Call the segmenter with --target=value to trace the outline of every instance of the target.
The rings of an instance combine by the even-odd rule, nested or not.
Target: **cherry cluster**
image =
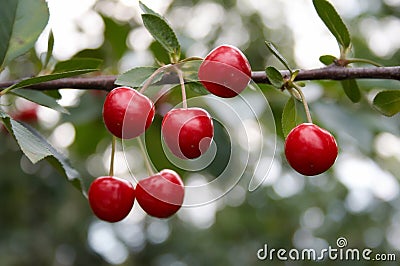
[[[170,169],[164,169],[158,173],[140,180],[135,188],[129,181],[111,175],[99,177],[94,180],[89,188],[88,195],[89,203],[94,213],[98,218],[110,222],[117,222],[126,217],[132,209],[135,199],[145,212],[152,216],[159,218],[166,218],[176,213],[182,205],[184,197],[184,185],[179,175]],[[162,123],[162,136],[169,150],[177,157],[183,159],[194,159],[205,153],[210,146],[214,135],[213,120],[209,113],[202,108],[186,106],[170,110],[164,117]],[[103,117],[104,123],[109,132],[119,139],[132,139],[140,136],[151,126],[155,113],[155,105],[149,98],[140,92],[130,87],[119,87],[112,90],[105,99],[103,109]],[[249,62],[240,50],[233,46],[223,45],[211,51],[203,61],[199,69],[199,78],[208,91],[218,96],[228,98],[238,95],[249,83],[251,76],[251,70]]]
[[[140,180],[135,189],[130,182],[110,175],[97,178],[90,186],[88,196],[90,205],[96,216],[106,221],[113,222],[119,221],[127,216],[136,200],[143,210],[153,217],[166,218],[174,214],[181,208],[184,198],[184,185],[179,175],[172,170],[164,169],[158,173]],[[185,96],[182,92],[183,107],[170,110],[163,118],[161,128],[163,138],[169,150],[177,157],[183,159],[194,159],[205,153],[210,146],[214,135],[213,121],[210,115],[206,110],[196,107],[187,107]],[[123,139],[132,139],[140,136],[151,126],[155,113],[155,104],[141,92],[129,87],[119,87],[112,90],[106,97],[103,108],[103,120],[108,131],[116,137]],[[288,162],[298,172],[305,175],[317,175],[329,169],[336,160],[338,149],[334,137],[327,131],[310,122],[298,125],[288,134],[285,144],[285,154]],[[210,93],[223,98],[232,98],[241,93],[249,84],[251,77],[251,68],[247,59],[241,51],[234,46],[222,45],[211,51],[203,60],[198,71],[199,80]],[[184,80],[180,75],[181,85],[184,93]],[[303,98],[307,112],[308,107]],[[178,75],[180,70],[176,68]]]
[[[183,203],[184,193],[184,185],[179,175],[175,172],[169,169],[165,169],[157,173],[139,181],[135,189],[129,181],[113,176],[106,176],[100,177],[94,180],[89,188],[88,195],[90,205],[95,215],[101,219],[110,222],[116,222],[121,220],[127,216],[132,209],[135,199],[143,209],[150,215],[159,218],[165,218],[169,217],[178,211]],[[133,88],[125,87],[119,87],[112,90],[106,97],[103,107],[103,118],[106,128],[116,137],[123,139],[131,139],[142,135],[151,124],[153,120],[155,112],[154,103],[147,97]]]

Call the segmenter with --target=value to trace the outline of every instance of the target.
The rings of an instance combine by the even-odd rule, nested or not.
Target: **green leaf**
[[[192,91],[196,93],[196,94],[205,95],[209,94],[209,93],[201,83],[197,82],[188,82],[186,83],[185,84],[185,88]],[[179,87],[181,86],[179,85],[178,85]]]
[[[47,142],[43,136],[33,128],[27,125],[14,120],[6,114],[0,110],[0,116],[2,119],[5,126],[16,140],[22,151],[33,164],[37,163],[45,158],[68,179],[67,180],[84,193],[81,179],[78,172],[71,166],[66,157],[55,149],[52,145]]]
[[[14,21],[15,21],[16,12],[18,4],[18,1],[12,0],[3,0],[1,4],[0,13],[0,23],[1,27],[0,34],[0,67],[2,66],[7,52],[12,33]]]
[[[357,83],[355,79],[351,79],[347,80],[342,80],[341,83],[345,93],[350,100],[354,103],[356,103],[360,101],[361,97],[361,93]]]
[[[297,124],[297,113],[296,108],[295,101],[294,97],[290,97],[285,106],[283,110],[281,124],[282,122],[282,129],[285,139],[289,133]]]
[[[62,97],[61,92],[60,94],[59,90],[47,90],[42,92],[47,95],[48,95],[48,96],[53,98],[57,100],[60,100]]]
[[[20,147],[23,152],[28,158],[34,164],[46,157],[51,155],[51,153],[47,146],[43,144],[41,140],[39,139],[29,130],[21,123],[15,120],[10,119],[10,123],[13,135],[14,135]]]
[[[194,97],[198,97],[200,95],[206,95],[210,94],[206,89],[200,82],[190,81],[189,82],[185,82],[185,86],[186,94],[187,99]],[[178,84],[172,87],[168,92],[170,92],[170,99],[174,98],[175,99],[181,99],[181,86],[182,85]]]
[[[342,19],[335,9],[331,3],[326,0],[313,0],[314,6],[319,16],[330,31],[334,36],[340,45],[345,49],[349,48],[351,41],[349,32],[347,28]]]
[[[142,10],[145,14],[142,14],[142,18],[144,25],[147,29],[152,35],[155,39],[169,54],[169,60],[174,63],[178,62],[180,58],[180,45],[175,33],[168,23],[164,17],[159,14],[148,7],[139,0],[139,5]],[[162,62],[168,62],[163,59],[161,60],[156,58]]]
[[[281,89],[284,84],[284,80],[280,72],[275,68],[271,66],[270,66],[265,69],[266,73],[269,80],[274,87],[278,89]]]
[[[75,58],[57,63],[53,71],[53,73],[60,73],[72,71],[83,70],[99,70],[100,67],[102,63],[102,60],[93,58]]]
[[[373,104],[376,109],[380,112],[386,116],[392,116],[400,112],[400,91],[398,90],[386,90],[378,93],[375,97],[373,101]]]
[[[163,64],[165,64],[169,63],[170,60],[168,52],[163,48],[159,42],[155,41],[153,42],[152,42],[149,48],[157,62],[159,62]]]
[[[27,89],[16,89],[12,91],[12,94],[19,96],[43,106],[53,109],[60,112],[68,114],[69,113],[64,107],[60,106],[56,100],[52,97],[51,97],[40,91],[36,91]]]
[[[142,19],[144,25],[151,34],[163,47],[170,55],[170,57],[179,57],[180,53],[180,45],[177,38],[175,33],[166,21],[161,17],[157,15],[151,14],[142,14]]]
[[[289,71],[291,73],[293,72],[291,67],[289,66],[288,62],[285,57],[281,54],[272,42],[266,41],[265,42],[268,48],[274,55]]]
[[[49,17],[49,13],[47,5],[44,0],[2,0],[0,11],[0,26],[1,24],[0,37],[1,42],[0,49],[0,62],[2,67],[15,58],[25,53],[34,46],[37,39],[47,24]]]
[[[48,39],[48,46],[45,59],[43,66],[44,70],[45,69],[50,61],[51,58],[53,53],[54,43],[54,35],[52,31],[50,31]]]
[[[132,69],[131,69],[118,76],[118,77],[115,82],[115,84],[124,86],[128,86],[137,88],[142,86],[145,82],[157,69],[156,67],[137,67]],[[153,83],[154,83],[160,80],[162,76],[162,73],[161,73],[155,77],[153,81]]]
[[[320,62],[326,65],[330,65],[334,63],[337,58],[335,56],[329,55],[322,55],[322,57],[321,55],[319,59],[320,61]]]
[[[295,83],[297,84],[297,85],[301,87],[305,87],[306,85],[306,83],[301,81]]]
[[[57,73],[46,75],[31,78],[25,79],[11,86],[6,89],[8,91],[13,90],[18,88],[22,88],[37,84],[44,82],[70,77],[88,73],[91,72],[99,70],[97,69],[84,69],[80,70],[77,70],[59,73]]]
[[[139,5],[142,10],[145,14],[150,14],[155,15],[161,17],[161,15],[160,15],[148,7],[144,4],[143,5],[142,1],[139,1]]]
[[[183,73],[185,81],[193,81],[198,82],[199,80],[198,74],[199,68],[203,60],[189,60],[191,61],[186,61],[179,64],[179,67],[180,69]]]
[[[127,23],[122,24],[108,17],[102,16],[103,20],[105,24],[104,36],[105,44],[111,48],[109,52],[114,56],[110,59],[114,62],[120,60],[128,49],[126,40],[128,35],[131,30],[131,26]],[[103,59],[108,57],[103,54],[102,55]]]

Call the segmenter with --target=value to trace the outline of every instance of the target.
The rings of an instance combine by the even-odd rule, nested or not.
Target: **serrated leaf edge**
[[[171,55],[176,55],[180,54],[180,45],[176,34],[172,28],[166,20],[162,17],[158,15],[150,14],[142,14],[142,17],[143,23],[146,28],[154,38],[157,41],[161,44],[164,49],[166,49],[170,56],[171,58]],[[153,17],[159,19],[166,25],[170,32],[172,37],[176,43],[177,45],[177,47],[170,47],[169,44],[168,44],[161,40],[158,36],[154,34],[149,30],[147,22],[145,22],[145,18],[148,17]]]

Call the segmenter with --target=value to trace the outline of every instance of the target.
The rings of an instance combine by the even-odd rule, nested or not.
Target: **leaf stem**
[[[140,137],[138,137],[136,138],[140,148],[143,158],[144,158],[145,166],[149,175],[154,175],[154,172],[150,163],[147,153],[146,154],[145,148],[143,142]]]
[[[7,88],[1,91],[0,92],[0,97],[6,94],[13,89],[14,85],[12,85]]]
[[[109,176],[113,176],[114,174],[114,162],[116,147],[116,138],[114,135],[112,138],[111,154],[110,165],[109,172]]]
[[[307,120],[309,123],[313,123],[310,112],[307,101],[306,100],[304,93],[303,94],[302,90],[297,84],[293,83],[292,82],[292,86],[298,93],[300,95],[301,101],[303,104],[307,118]]]
[[[340,47],[340,55],[339,59],[343,61],[346,60],[347,52],[347,50],[342,47]]]

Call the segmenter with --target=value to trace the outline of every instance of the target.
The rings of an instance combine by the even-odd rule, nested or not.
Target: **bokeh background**
[[[304,89],[315,123],[330,130],[336,137],[340,147],[339,158],[330,171],[315,177],[303,177],[289,168],[283,154],[283,138],[280,123],[281,112],[289,96],[266,85],[258,84],[268,102],[260,102],[256,96],[252,105],[260,119],[249,119],[243,122],[247,135],[227,130],[224,124],[229,117],[216,103],[208,105],[217,118],[215,141],[218,155],[210,166],[199,172],[183,171],[171,164],[163,154],[159,133],[163,110],[179,102],[179,93],[170,93],[158,104],[159,112],[146,136],[147,151],[156,169],[170,167],[179,171],[186,184],[195,185],[212,180],[224,170],[232,150],[236,153],[256,152],[265,149],[258,168],[255,161],[249,162],[240,181],[222,197],[202,206],[182,208],[175,216],[165,221],[146,216],[137,204],[126,219],[116,224],[103,223],[93,216],[86,199],[45,161],[33,166],[17,147],[13,139],[2,129],[0,135],[0,265],[175,265],[309,265],[311,261],[259,261],[256,252],[266,244],[271,248],[299,249],[335,247],[338,237],[346,237],[349,248],[370,248],[376,253],[394,253],[400,261],[400,120],[398,115],[390,118],[382,117],[369,103],[379,89],[398,89],[399,82],[380,80],[359,80],[363,95],[361,103],[353,104],[345,96],[338,81],[308,82]],[[217,45],[227,43],[239,47],[248,58],[254,70],[263,70],[268,64],[283,69],[265,46],[264,40],[272,40],[295,68],[309,68],[322,67],[317,58],[324,54],[338,55],[339,50],[335,41],[318,17],[310,0],[236,0],[210,1],[155,0],[143,2],[166,17],[178,35],[185,56],[204,56]],[[51,16],[49,25],[31,52],[17,59],[0,74],[0,80],[9,80],[38,74],[39,61],[47,49],[47,38],[51,27],[55,36],[54,62],[76,57],[92,57],[104,59],[102,74],[119,74],[133,67],[154,65],[156,61],[165,61],[165,55],[142,25],[138,2],[133,0],[48,0]],[[39,108],[39,121],[33,124],[56,147],[70,158],[73,166],[77,168],[87,187],[95,177],[107,174],[111,139],[102,122],[101,113],[105,92],[93,91],[78,91],[65,88],[60,91],[62,98],[59,102],[72,113],[68,116],[45,108]],[[400,0],[331,0],[349,27],[354,45],[353,56],[371,59],[387,66],[400,64]],[[143,157],[135,143],[126,143],[118,145],[116,175],[126,178],[146,176]],[[356,261],[323,261],[327,265],[397,265],[398,262]],[[248,191],[249,180],[253,175],[261,181],[271,166],[266,179],[255,191]],[[208,193],[227,189],[213,186]],[[259,122],[265,134],[257,132]],[[305,120],[299,104],[300,120]],[[232,103],[239,111],[241,103]],[[189,92],[189,96],[196,96],[195,92]],[[240,160],[240,155],[231,157]],[[20,99],[13,99],[23,105]]]

